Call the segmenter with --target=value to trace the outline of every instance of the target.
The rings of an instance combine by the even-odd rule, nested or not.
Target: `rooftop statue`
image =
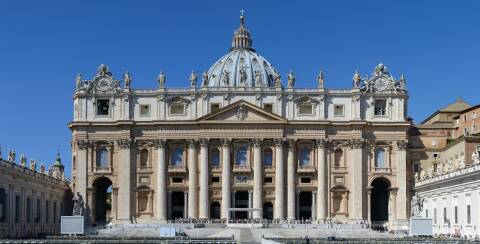
[[[126,71],[123,76],[124,80],[125,88],[130,88],[131,83],[132,79],[132,78],[129,73],[130,72]]]
[[[320,71],[320,72],[317,77],[318,88],[323,89],[324,87],[325,80],[325,76],[323,72],[324,71]]]
[[[158,82],[159,88],[164,88],[166,80],[166,76],[164,72],[162,70],[158,76],[157,80]]]
[[[208,86],[208,84],[209,80],[207,71],[204,71],[202,77],[202,86]]]
[[[13,163],[15,160],[16,154],[14,150],[10,150],[9,152],[8,161]]]
[[[287,77],[288,79],[288,88],[293,88],[294,86],[295,80],[295,76],[292,70],[289,71],[291,72],[289,72]]]
[[[274,79],[275,83],[275,87],[279,87],[283,86],[281,84],[281,78],[280,74],[276,71],[275,70]]]
[[[76,77],[76,89],[79,90],[82,88],[82,76],[79,72]]]
[[[22,167],[26,167],[26,162],[27,160],[24,154],[22,153],[20,156],[20,164]]]
[[[40,173],[45,174],[45,167],[43,163],[41,163],[40,168]]]
[[[34,159],[30,160],[30,170],[35,171],[36,171],[36,160],[32,160]]]
[[[197,77],[197,76],[196,72],[192,70],[192,71],[189,78],[191,85],[191,87],[196,87]]]
[[[353,86],[354,88],[358,88],[360,87],[360,83],[362,79],[361,80],[361,76],[357,70],[356,70],[352,79],[353,81]]]

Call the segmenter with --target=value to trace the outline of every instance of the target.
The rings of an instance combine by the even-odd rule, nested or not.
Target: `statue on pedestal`
[[[208,86],[209,77],[208,79],[208,74],[205,70],[205,72],[203,72],[202,79],[202,86]]]
[[[324,87],[325,80],[325,76],[323,72],[324,71],[320,71],[320,72],[317,77],[318,88],[321,89],[325,88]]]
[[[26,167],[26,162],[27,160],[24,154],[22,153],[20,156],[20,164],[22,167]]]
[[[480,163],[480,160],[479,155],[477,151],[476,151],[474,152],[473,152],[471,156],[472,158],[472,162],[473,164],[477,164]]]
[[[295,76],[293,72],[294,71],[290,71],[288,74],[287,78],[288,80],[288,88],[293,88],[294,86],[295,80]]]
[[[129,73],[130,72],[126,71],[123,76],[124,80],[125,88],[130,88],[131,83],[132,79],[132,78]]]
[[[83,198],[80,193],[81,192],[76,192],[78,193],[74,196],[73,201],[74,204],[73,211],[72,215],[75,216],[83,216],[83,207],[84,205]]]
[[[421,212],[423,211],[423,205],[424,199],[419,196],[420,195],[415,194],[412,198],[411,203],[411,216],[421,216]]]
[[[279,73],[277,72],[276,71],[274,75],[275,87],[277,87],[278,88],[282,86],[281,83],[281,77]]]
[[[164,72],[162,70],[158,76],[157,80],[158,82],[159,88],[164,88],[166,80],[166,76]]]
[[[189,78],[191,85],[191,87],[196,87],[197,77],[197,76],[196,72],[192,70],[192,71]]]
[[[15,160],[16,154],[14,150],[10,150],[9,153],[8,161],[13,163]]]
[[[40,173],[44,174],[45,172],[45,167],[43,163],[41,163],[40,168]]]
[[[361,76],[358,71],[355,71],[353,78],[352,77],[353,82],[353,86],[354,88],[358,88],[360,87],[360,83],[362,79],[361,80]]]
[[[35,171],[36,171],[36,160],[32,160],[34,159],[30,160],[30,170]]]
[[[82,88],[82,76],[79,72],[76,77],[76,89],[79,90]]]

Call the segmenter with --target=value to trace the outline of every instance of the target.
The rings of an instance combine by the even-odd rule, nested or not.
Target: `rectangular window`
[[[342,105],[334,105],[334,116],[344,116],[344,106]]]
[[[101,99],[97,100],[97,115],[102,116],[108,116],[109,114],[109,100],[107,99]]]
[[[179,177],[173,177],[172,179],[172,183],[183,183],[183,178]]]
[[[434,224],[437,224],[437,210],[438,209],[434,208]]]
[[[142,104],[144,105],[140,105],[140,116],[143,117],[149,117],[150,115],[150,105],[148,105]]]
[[[273,183],[273,178],[271,177],[264,177],[264,182],[265,184],[272,183]]]
[[[471,224],[471,205],[467,205],[467,224]]]
[[[458,206],[455,206],[454,209],[454,220],[455,224],[458,224]]]
[[[309,177],[301,177],[300,181],[301,179],[301,183],[311,183],[311,178]]]
[[[216,176],[214,177],[212,177],[211,180],[212,183],[219,183],[220,181],[220,177]]]
[[[20,223],[20,215],[21,207],[20,196],[16,195],[15,198],[15,223]]]
[[[238,183],[247,183],[248,181],[248,177],[243,175],[239,176],[236,176],[235,178],[235,182]]]
[[[302,115],[312,115],[313,113],[313,108],[312,104],[300,104],[299,107],[299,114]]]
[[[438,166],[437,162],[436,164],[435,162],[433,165],[433,172],[437,172]]]
[[[478,126],[474,125],[472,127],[472,133],[476,133],[477,131],[477,127]]]
[[[473,121],[476,117],[476,112],[473,112],[471,116],[472,118]]]
[[[267,112],[272,113],[273,112],[273,108],[272,104],[264,104],[264,110]]]
[[[177,104],[172,104],[170,107],[170,114],[175,115],[183,115],[185,112],[185,108],[184,104],[176,103]]]
[[[36,214],[35,223],[39,223],[41,219],[41,200],[39,199],[37,199],[36,204]]]
[[[31,199],[29,198],[27,198],[26,209],[26,221],[27,223],[31,223],[32,215],[31,209],[32,211],[31,206],[32,208],[31,203]]]
[[[374,115],[377,116],[385,116],[386,114],[386,100],[384,99],[377,99],[376,101],[375,99],[374,111]]]
[[[212,104],[211,104],[210,108],[210,112],[212,113],[216,112],[220,110],[220,104],[216,103]]]

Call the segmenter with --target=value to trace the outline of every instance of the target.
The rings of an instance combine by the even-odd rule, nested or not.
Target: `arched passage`
[[[272,220],[273,220],[273,204],[271,202],[267,202],[263,204],[263,219]]]
[[[111,194],[112,192],[112,184],[111,180],[105,177],[100,177],[94,181],[93,186],[95,189],[93,216],[96,224],[105,224],[108,222],[107,215],[111,210],[112,198]]]
[[[373,222],[384,222],[388,221],[388,213],[389,195],[389,191],[390,183],[387,179],[383,178],[378,178],[373,180],[371,184],[371,208],[370,206],[371,220]]]
[[[210,218],[213,219],[220,219],[220,204],[217,202],[213,202],[210,207]]]

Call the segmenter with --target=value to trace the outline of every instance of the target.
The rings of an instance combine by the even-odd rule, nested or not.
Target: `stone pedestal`
[[[426,218],[414,216],[410,218],[409,235],[412,236],[433,236],[433,222],[431,218]]]

